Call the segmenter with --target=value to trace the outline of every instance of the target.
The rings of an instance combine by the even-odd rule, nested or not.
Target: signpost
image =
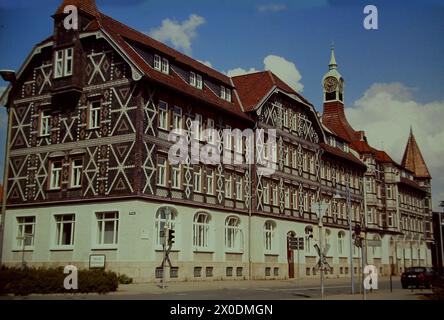
[[[323,252],[322,246],[323,244],[323,233],[322,229],[323,225],[323,221],[322,221],[324,213],[328,207],[328,204],[323,201],[319,201],[321,202],[313,203],[313,207],[315,210],[315,212],[318,218],[319,236],[319,246],[317,246],[318,253],[320,254],[320,259],[321,283],[321,299],[324,299],[324,258],[322,257],[321,256]],[[328,250],[328,247],[325,252],[325,254]]]

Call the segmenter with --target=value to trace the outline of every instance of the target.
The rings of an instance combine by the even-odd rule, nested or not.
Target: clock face
[[[333,77],[328,77],[324,82],[324,87],[325,91],[331,93],[329,92],[334,92],[338,86],[338,84],[339,84],[337,79]]]

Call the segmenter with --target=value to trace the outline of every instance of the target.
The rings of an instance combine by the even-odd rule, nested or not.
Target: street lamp
[[[444,201],[441,201],[440,203],[440,207],[441,207],[443,212],[441,213],[439,213],[439,223],[440,241],[441,259],[441,264],[439,270],[440,268],[441,272],[442,274],[442,269],[444,265],[444,251],[443,246],[444,248],[443,240],[442,227],[443,229],[442,214],[444,214]]]
[[[350,206],[350,190],[349,185],[347,180],[346,187],[346,210],[348,218],[349,230],[349,257],[350,261],[351,279],[351,292],[353,296],[355,293],[354,276],[353,255],[353,251],[352,230],[352,222]],[[334,199],[342,199],[345,197],[342,197],[338,190],[334,197]]]
[[[320,201],[316,202],[313,202],[313,206],[315,209],[316,213],[318,217],[319,237],[319,254],[321,285],[321,299],[324,299],[324,264],[323,239],[322,235],[323,221],[322,221],[324,213],[326,210],[328,206],[324,201]]]

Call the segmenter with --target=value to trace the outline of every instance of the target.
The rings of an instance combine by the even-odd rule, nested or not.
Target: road
[[[309,284],[294,285],[294,283],[277,283],[268,282],[252,283],[246,282],[244,287],[241,281],[236,287],[204,288],[205,284],[201,284],[199,289],[193,289],[167,288],[163,290],[158,288],[147,290],[121,290],[116,293],[105,295],[98,295],[94,294],[86,295],[50,295],[42,296],[34,295],[26,297],[3,297],[3,299],[46,300],[288,300],[311,299],[320,299],[320,290],[319,285]],[[393,293],[390,293],[390,280],[380,280],[378,284],[379,287],[373,298],[380,299],[404,299],[409,294],[412,298],[428,291],[416,290],[413,294],[411,290],[402,290],[399,279],[394,279],[393,284]],[[347,281],[341,283],[327,284],[325,287],[325,299],[350,299],[350,285]],[[355,299],[361,299],[360,291],[357,285]],[[134,284],[133,287],[127,286],[127,288],[134,288]],[[371,298],[372,294],[367,295]]]

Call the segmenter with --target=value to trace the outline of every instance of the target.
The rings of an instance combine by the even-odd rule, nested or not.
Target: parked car
[[[419,288],[419,287],[430,288],[439,276],[437,272],[433,268],[427,267],[409,267],[403,272],[401,276],[401,280],[402,288],[406,289],[410,287],[414,287]]]

